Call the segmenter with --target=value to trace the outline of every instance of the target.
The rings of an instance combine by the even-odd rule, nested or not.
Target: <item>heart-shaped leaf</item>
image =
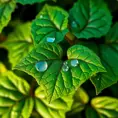
[[[106,38],[106,42],[110,44],[108,45],[100,45],[98,51],[99,49],[99,55],[103,64],[107,71],[107,73],[98,73],[97,76],[96,76],[93,78],[91,80],[96,89],[96,93],[98,94],[99,93],[104,89],[116,83],[117,83],[118,79],[118,62],[117,64],[118,60],[118,43],[117,45],[118,37],[118,32],[117,34],[118,28],[118,24],[116,23],[111,29],[107,35]]]
[[[106,42],[109,43],[113,43],[118,41],[118,21],[110,30],[106,36]]]
[[[118,51],[117,46],[118,48],[117,44],[116,44],[109,46],[105,45],[101,45],[100,48],[100,52],[99,50],[100,54],[101,60],[103,64],[107,71],[107,73],[98,73],[97,76],[93,77],[91,80],[96,89],[96,93],[98,94],[104,89],[114,84],[118,81],[118,62],[117,64],[118,60]]]
[[[6,25],[7,27],[7,25],[11,18],[11,14],[15,9],[16,4],[14,0],[9,0],[11,1],[5,1],[4,3],[4,0],[1,4],[0,2],[0,32],[2,32],[2,30]]]
[[[67,27],[68,21],[68,13],[64,10],[62,8],[50,6],[49,5],[45,5],[41,11],[37,16],[37,18],[33,21],[32,26],[32,32],[34,40],[35,43],[38,44],[42,42],[48,42],[52,41],[57,43],[63,40],[65,35],[68,31]]]
[[[0,77],[0,117],[5,118],[15,118],[20,117],[25,118],[29,118],[31,114],[33,109],[33,105],[34,103],[32,98],[30,97],[29,96],[30,91],[30,87],[28,83],[24,80],[16,76],[16,75],[11,72],[8,71],[6,72],[2,75]]]
[[[68,59],[68,60],[64,62],[61,60],[62,56],[62,50],[59,45],[52,43],[43,43],[45,44],[36,45],[38,46],[34,48],[15,68],[26,72],[34,77],[40,85],[44,87],[47,93],[49,101],[61,97],[70,93],[75,89],[85,82],[88,78],[99,72],[105,72],[105,70],[96,54],[86,47],[85,47],[81,45],[76,45],[70,48],[67,53]]]
[[[108,32],[112,22],[112,17],[109,10],[103,0],[78,0],[74,5],[70,11],[70,12],[69,22],[71,30],[74,34],[76,36],[79,38],[86,38],[86,39],[94,37],[100,37],[104,35]]]
[[[23,24],[19,24],[13,32],[9,34],[8,38],[4,42],[0,44],[0,46],[7,49],[9,53],[8,52],[9,59],[13,66],[14,66],[24,57],[25,57],[28,52],[31,51],[31,50],[33,46],[31,33],[30,29],[31,31],[31,23],[27,23]]]

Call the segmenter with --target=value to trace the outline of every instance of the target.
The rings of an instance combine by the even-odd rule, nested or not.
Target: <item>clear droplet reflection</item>
[[[77,26],[77,24],[74,20],[71,24],[72,27],[76,28]]]
[[[47,42],[53,43],[55,40],[55,38],[49,37],[47,37]]]
[[[43,18],[43,15],[40,15],[40,18]]]
[[[66,65],[63,65],[62,69],[65,73],[66,72],[69,70],[69,67]]]
[[[64,62],[62,68],[63,71],[66,72],[69,70],[69,67],[67,62]]]
[[[76,60],[71,60],[71,66],[76,67],[79,63],[79,61],[75,59]]]
[[[37,70],[37,71],[42,72],[46,71],[48,67],[48,65],[46,61],[40,61],[36,63],[35,66]]]

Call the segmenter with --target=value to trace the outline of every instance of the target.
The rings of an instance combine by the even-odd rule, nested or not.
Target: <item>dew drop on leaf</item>
[[[79,61],[75,59],[76,60],[71,60],[71,66],[76,67],[79,63]]]
[[[65,62],[62,64],[67,65],[68,65],[68,62]]]
[[[75,28],[77,27],[77,24],[74,20],[71,24],[72,27]]]
[[[44,72],[46,69],[47,71],[48,65],[46,61],[39,61],[41,62],[37,62],[35,65],[35,66],[37,70],[37,71],[42,72]]]
[[[43,18],[43,15],[40,15],[40,18]]]
[[[62,68],[63,71],[66,72],[69,70],[69,67],[67,62],[64,62]]]
[[[55,38],[49,37],[47,37],[47,42],[53,43],[55,40]]]
[[[65,72],[67,72],[69,69],[68,65],[63,65],[62,70]]]

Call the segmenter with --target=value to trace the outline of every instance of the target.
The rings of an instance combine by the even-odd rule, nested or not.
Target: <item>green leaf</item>
[[[6,67],[0,62],[0,74],[1,74],[7,71]]]
[[[107,35],[106,38],[106,42],[109,43],[117,42],[118,40],[118,21],[110,30]]]
[[[14,66],[24,57],[26,56],[29,51],[31,51],[31,50],[33,46],[31,33],[30,31],[31,23],[26,23],[24,24],[20,24],[16,27],[15,31],[14,31],[10,34],[9,35],[6,41],[5,41],[1,44],[0,44],[2,47],[7,49],[9,53],[8,52],[9,60],[12,64]]]
[[[23,4],[23,5],[28,4],[32,4],[40,2],[43,2],[47,0],[17,0],[17,2]]]
[[[99,114],[100,118],[109,118],[107,116],[100,114],[100,116]]]
[[[14,74],[12,72],[8,71],[9,72],[3,73],[5,74],[0,77],[0,116],[3,118],[16,118],[20,117],[25,118],[29,118],[32,112],[33,108],[33,100],[30,96],[29,98],[30,91],[30,87],[28,83],[24,80],[18,77]]]
[[[118,99],[110,97],[99,97],[92,99],[91,103],[94,108],[99,114],[103,114],[105,116],[109,118],[117,118],[118,116]]]
[[[2,3],[0,3],[0,32],[2,32],[2,30],[6,25],[7,27],[7,25],[11,18],[11,14],[15,9],[16,4],[14,0],[10,0],[9,2],[6,1]]]
[[[96,53],[100,56],[102,64],[103,64],[107,71],[106,73],[99,73],[95,76],[91,78],[91,82],[92,82],[96,89],[96,93],[98,94],[104,89],[116,83],[117,83],[118,79],[118,64],[117,66],[118,58],[118,47],[117,49],[118,45],[117,43],[118,39],[117,30],[117,25],[118,27],[117,22],[110,30],[107,35],[106,38],[106,43],[108,43],[108,45],[94,45],[93,43],[94,47],[97,47],[97,49],[93,49],[94,51],[96,50]],[[90,46],[90,44],[87,45]]]
[[[75,100],[80,101],[81,101],[82,104],[87,104],[89,101],[89,97],[85,90],[82,88],[78,88],[78,89],[75,94]],[[84,98],[84,99],[83,100],[83,98]]]
[[[117,74],[118,69],[117,64],[118,58],[117,54],[118,56],[118,50],[117,46],[118,47],[117,43],[118,39],[118,23],[117,23],[114,25],[113,26],[108,33],[106,37],[106,42],[110,44],[108,45],[101,45],[100,48],[99,54],[100,52],[102,62],[107,71],[107,73],[103,73],[97,74],[99,75],[95,78],[97,79],[92,79],[93,84],[97,87],[96,88],[97,93],[100,93],[103,89],[108,87],[116,83],[117,83],[118,79],[118,72]],[[117,44],[112,44],[112,43],[116,43]]]
[[[89,97],[85,90],[82,88],[78,88],[78,89],[75,94],[74,97],[74,101],[72,105],[71,112],[70,110],[69,115],[75,114],[82,111],[83,109],[84,111],[85,106],[89,101]],[[83,98],[84,98],[84,99],[83,100]]]
[[[91,107],[87,107],[86,112],[86,118],[100,118],[97,112]]]
[[[110,46],[106,45],[100,45],[100,49],[99,52],[101,60],[103,64],[107,71],[106,73],[98,73],[97,76],[96,76],[93,78],[91,80],[96,89],[96,93],[98,94],[104,89],[116,83],[117,83],[118,79],[118,62],[117,64],[118,60],[118,45],[116,44],[111,44],[111,46],[109,45]]]
[[[34,100],[31,96],[29,99],[28,97],[25,101],[24,106],[22,109],[22,114],[23,118],[29,117],[27,118],[29,118],[32,112],[34,104]]]
[[[71,106],[73,101],[73,97],[72,95],[60,98],[54,101],[49,104],[46,99],[46,97],[44,93],[44,90],[40,87],[38,87],[35,92],[35,98],[36,96],[35,101],[35,108],[36,110],[42,117],[47,118],[56,118],[54,117],[59,118],[65,118],[65,113],[71,109]]]
[[[71,30],[76,37],[81,38],[86,38],[86,39],[90,38],[95,37],[97,38],[102,36],[106,34],[108,31],[111,25],[112,21],[112,17],[109,10],[103,0],[78,0],[74,5],[70,11],[70,15],[69,20]]]
[[[99,59],[91,50],[86,47],[79,45],[72,46],[67,52],[68,60],[64,62],[61,60],[62,56],[62,50],[59,45],[58,45],[54,43],[46,43],[38,45],[35,47],[15,68],[25,72],[33,76],[37,81],[40,85],[44,87],[47,93],[48,98],[49,102],[51,99],[51,101],[55,99],[69,94],[75,89],[76,89],[87,80],[88,80],[88,78],[99,72],[105,72],[105,70],[101,63]],[[78,63],[75,67],[70,63],[74,61],[73,60],[78,62]],[[38,69],[37,67],[37,63],[43,63],[39,65],[38,64]],[[39,67],[41,70],[38,70]]]
[[[51,0],[17,0],[17,2],[23,4],[23,5],[27,4],[31,4],[44,2],[47,1],[51,1]],[[56,1],[57,0],[53,0],[52,1]]]
[[[49,5],[45,5],[43,9],[41,11],[37,16],[37,18],[33,21],[32,26],[32,32],[34,40],[35,43],[38,44],[42,42],[47,42],[48,38],[53,38],[55,39],[55,43],[57,43],[63,40],[65,35],[68,31],[67,27],[68,21],[68,13],[64,10],[62,8],[50,6]]]

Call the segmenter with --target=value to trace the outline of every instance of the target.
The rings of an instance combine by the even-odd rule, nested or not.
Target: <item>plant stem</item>
[[[2,34],[0,34],[0,42],[2,42],[6,40],[6,37]]]
[[[65,38],[70,45],[74,45],[75,43],[75,41],[76,37],[70,32],[68,32],[65,37]]]
[[[34,79],[32,82],[30,92],[30,96],[34,97],[34,93],[36,84],[36,80]]]

